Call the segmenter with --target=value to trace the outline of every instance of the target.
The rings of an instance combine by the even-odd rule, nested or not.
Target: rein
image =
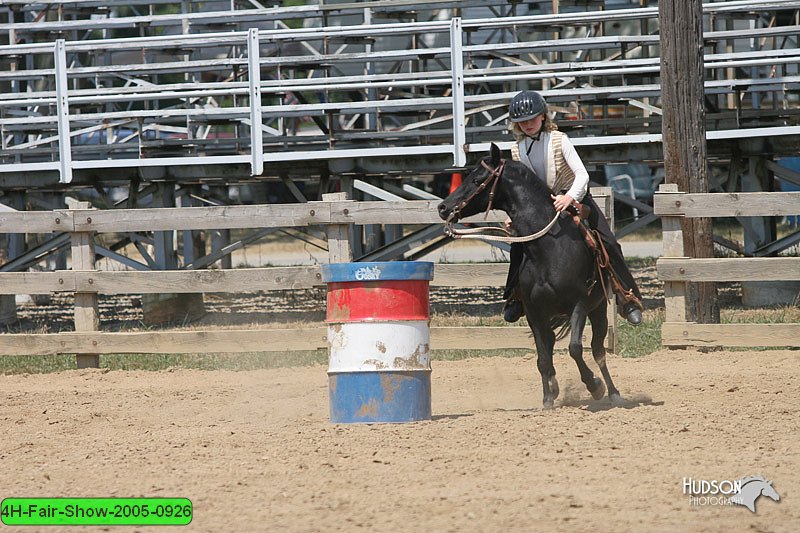
[[[482,160],[481,164],[484,168],[489,171],[489,175],[481,183],[476,190],[472,192],[469,196],[456,206],[446,220],[446,223],[449,227],[455,217],[459,215],[461,211],[465,207],[490,184],[492,185],[489,195],[489,201],[485,212],[484,219],[491,209],[497,185],[506,165],[506,160],[502,160],[500,164],[497,168],[493,169]]]
[[[555,215],[548,225],[536,233],[525,236],[513,236],[505,227],[492,227],[465,229],[458,229],[453,226],[453,221],[464,208],[479,194],[491,184],[488,204],[484,215],[485,219],[491,209],[497,185],[505,169],[507,161],[503,159],[498,167],[493,170],[484,160],[480,163],[489,173],[477,189],[458,205],[453,210],[446,220],[444,230],[447,235],[455,239],[477,239],[496,242],[511,243],[529,242],[540,238],[549,232],[558,219],[559,213]],[[500,232],[506,235],[490,235],[485,232]]]

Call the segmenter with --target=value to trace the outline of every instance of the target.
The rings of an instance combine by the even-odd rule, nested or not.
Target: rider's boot
[[[629,302],[623,307],[623,311],[622,313],[629,323],[637,327],[642,321],[642,313],[638,306],[633,302]]]

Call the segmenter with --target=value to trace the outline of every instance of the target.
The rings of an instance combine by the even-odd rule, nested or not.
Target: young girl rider
[[[617,294],[617,301],[620,306],[620,314],[635,326],[642,322],[641,294],[625,262],[621,248],[604,217],[588,191],[589,176],[573,145],[565,134],[559,131],[548,115],[546,101],[537,91],[525,90],[514,96],[509,104],[509,117],[512,133],[517,143],[512,148],[512,158],[521,162],[534,171],[539,178],[545,181],[553,193],[552,198],[556,212],[562,212],[576,201],[590,207],[589,226],[598,231],[607,251],[610,262],[626,295]],[[516,294],[519,272],[523,257],[523,247],[521,243],[511,244],[510,265],[504,296],[506,302],[504,309],[504,320],[515,323],[524,313],[523,304]],[[510,226],[511,220],[505,222]]]

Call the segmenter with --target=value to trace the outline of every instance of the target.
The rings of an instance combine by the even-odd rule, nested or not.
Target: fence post
[[[349,238],[350,233],[348,224],[330,224],[326,227],[329,255],[329,263],[337,263],[352,262],[353,256]],[[321,195],[324,202],[340,202],[348,200],[347,193],[330,193]]]
[[[592,197],[597,197],[602,199],[601,207],[604,215],[613,233],[615,229],[614,218],[614,202],[612,188],[608,187],[592,187],[591,191]],[[617,312],[616,299],[612,292],[607,311],[608,325],[608,330],[606,342],[607,350],[613,353],[617,353]]]
[[[96,292],[75,292],[75,298],[74,323],[76,332],[99,331],[98,297]],[[95,271],[95,247],[94,240],[95,232],[91,231],[71,232],[71,247],[72,271]],[[76,354],[77,368],[99,368],[99,354]],[[77,202],[70,210],[85,210],[91,208],[91,202]]]
[[[665,322],[686,322],[686,282],[676,281],[665,281],[664,291],[665,295]],[[662,226],[663,256],[673,258],[685,258],[683,234],[680,216],[661,216]],[[679,193],[677,184],[662,184],[659,188],[659,193]]]

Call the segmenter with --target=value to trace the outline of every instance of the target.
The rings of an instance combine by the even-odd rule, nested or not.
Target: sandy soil
[[[612,409],[607,401],[591,402],[569,357],[558,355],[557,364],[562,393],[555,410],[542,412],[540,383],[532,357],[433,362],[433,421],[390,425],[333,425],[328,422],[327,379],[324,366],[241,372],[176,370],[160,372],[82,370],[55,374],[0,376],[0,417],[4,434],[0,442],[2,496],[176,496],[192,498],[196,511],[191,531],[611,531],[800,531],[800,460],[797,442],[800,425],[795,406],[800,402],[800,351],[779,350],[754,352],[661,351],[640,359],[609,358],[610,368],[629,405]],[[731,480],[758,473],[772,480],[782,499],[778,503],[761,496],[755,515],[743,507],[691,506],[682,491],[682,478]]]

